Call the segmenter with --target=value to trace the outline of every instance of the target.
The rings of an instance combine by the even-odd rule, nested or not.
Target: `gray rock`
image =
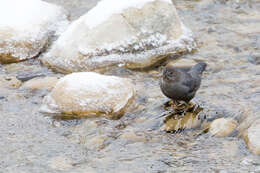
[[[32,73],[28,72],[26,73],[20,74],[15,77],[22,82],[25,82],[32,79],[38,77],[42,77],[47,75],[43,73]]]

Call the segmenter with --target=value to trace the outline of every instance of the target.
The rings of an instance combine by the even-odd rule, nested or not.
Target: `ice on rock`
[[[183,25],[179,18],[174,6],[170,0],[106,0],[102,0],[92,9],[87,13],[71,24],[68,28],[54,44],[49,52],[41,59],[43,63],[60,72],[67,73],[78,71],[98,71],[106,69],[110,67],[119,65],[129,68],[142,68],[150,66],[169,55],[175,55],[184,52],[190,51],[196,47],[192,32]]]
[[[0,62],[5,63],[15,62],[23,60],[34,57],[45,47],[50,37],[55,34],[58,35],[65,30],[69,23],[67,19],[67,16],[62,8],[40,0],[1,0],[0,3]]]
[[[107,76],[92,72],[79,72],[70,74],[60,79],[50,94],[44,98],[42,108],[41,106],[41,111],[46,113],[55,114],[64,114],[80,116],[85,116],[90,117],[92,116],[103,115],[109,118],[116,119],[120,117],[125,111],[132,101],[135,94],[135,90],[131,80],[123,78],[112,76]]]

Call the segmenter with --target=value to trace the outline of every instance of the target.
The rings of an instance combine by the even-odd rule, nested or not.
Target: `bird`
[[[201,84],[201,78],[202,74],[205,70],[207,65],[205,62],[199,62],[188,70],[186,71],[180,68],[176,68],[171,64],[170,63],[165,66],[162,71],[162,75],[160,79],[160,88],[162,92],[166,97],[170,98],[173,102],[173,104],[177,104],[178,106],[178,103],[183,102],[187,105],[194,97]]]

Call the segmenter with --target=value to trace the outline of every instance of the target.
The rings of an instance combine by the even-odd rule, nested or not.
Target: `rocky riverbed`
[[[108,70],[103,74],[127,78],[133,82],[136,92],[132,110],[126,112],[119,120],[112,120],[105,117],[88,118],[70,117],[54,117],[44,114],[39,111],[42,105],[43,98],[50,94],[57,81],[65,75],[54,72],[47,67],[42,65],[39,59],[43,57],[44,52],[35,58],[17,63],[0,65],[0,156],[0,172],[73,172],[77,173],[90,172],[155,172],[260,172],[259,146],[260,112],[260,68],[259,64],[260,56],[260,2],[256,0],[195,0],[175,0],[174,3],[181,20],[197,37],[198,49],[190,54],[182,55],[180,64],[186,65],[195,61],[205,61],[208,65],[202,81],[201,87],[193,101],[203,109],[201,114],[204,120],[200,127],[185,130],[177,133],[166,133],[163,129],[165,117],[159,117],[165,110],[164,103],[169,100],[161,93],[158,82],[158,77],[162,66],[168,61],[176,60],[176,56],[169,58],[161,64],[147,70],[132,70],[119,67]],[[46,0],[49,2],[62,6],[69,12],[71,21],[76,20],[97,4],[98,0]],[[189,122],[194,117],[192,117],[184,122]],[[198,121],[192,121],[191,126]],[[58,39],[52,35],[53,40]]]

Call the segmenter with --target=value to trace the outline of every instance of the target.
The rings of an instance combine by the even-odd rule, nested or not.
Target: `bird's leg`
[[[179,106],[186,107],[188,107],[189,103],[188,103],[184,101],[180,101],[179,104]]]
[[[172,100],[172,106],[174,110],[179,110],[179,102],[176,100]]]
[[[172,107],[173,103],[173,101],[171,100],[168,101],[164,103],[164,108],[168,110],[168,109]]]
[[[172,106],[175,112],[179,114],[181,114],[183,111],[184,110],[183,105],[181,102],[182,101],[172,100],[173,102]]]
[[[194,112],[195,109],[196,111],[197,105],[190,101],[191,102],[187,103],[187,111],[192,112]]]
[[[192,102],[178,101],[176,100],[172,100],[168,102],[168,105],[173,108],[174,112],[175,112],[181,115],[181,114],[185,114],[187,112],[193,112],[193,111],[195,107],[195,106]]]
[[[179,103],[177,102],[179,101],[173,100],[172,101],[172,105],[174,106],[178,106]]]
[[[177,113],[181,115],[184,115],[188,112],[194,112],[195,108],[196,110],[196,105],[191,102],[179,101],[172,101],[174,102],[173,107],[173,108],[175,111]]]

